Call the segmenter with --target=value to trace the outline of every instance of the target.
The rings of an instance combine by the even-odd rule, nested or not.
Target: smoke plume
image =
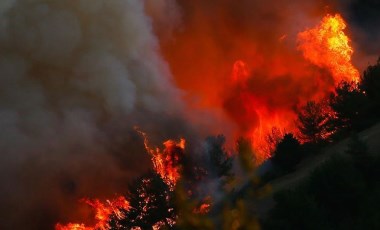
[[[150,167],[149,156],[144,151],[142,140],[133,129],[136,124],[158,142],[170,137],[177,138],[187,130],[181,119],[182,115],[181,92],[174,87],[169,69],[159,52],[159,43],[153,32],[152,20],[146,15],[143,2],[138,0],[81,0],[75,1],[29,0],[9,0],[0,2],[0,130],[1,174],[0,204],[1,229],[51,229],[57,220],[64,222],[78,217],[77,204],[80,197],[109,197],[124,191],[129,179]]]

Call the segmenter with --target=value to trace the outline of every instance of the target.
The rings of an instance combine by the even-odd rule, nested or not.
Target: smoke
[[[141,138],[132,129],[136,125],[151,135],[157,143],[165,138],[176,138],[189,132],[182,119],[181,93],[173,84],[168,66],[160,55],[159,43],[153,32],[152,20],[145,14],[144,3],[138,0],[81,0],[75,1],[29,0],[7,0],[0,3],[0,138],[0,180],[2,184],[0,191],[0,203],[1,229],[50,229],[57,220],[64,222],[75,219],[87,210],[77,210],[77,199],[85,196],[103,198],[125,191],[129,179],[150,167],[149,156],[145,153]]]
[[[348,22],[352,32],[352,39],[354,43],[356,49],[356,55],[354,55],[354,61],[358,66],[362,70],[366,68],[369,64],[375,63],[380,55],[380,43],[375,41],[379,41],[380,37],[380,30],[379,32],[380,24],[380,2],[375,0],[338,0],[339,4],[338,8],[342,13]]]
[[[103,198],[125,190],[128,180],[150,167],[149,156],[145,153],[142,140],[132,128],[136,125],[148,134],[152,142],[156,144],[165,139],[194,134],[183,121],[189,119],[200,133],[207,134],[224,133],[230,142],[235,134],[245,134],[247,124],[256,127],[264,123],[256,117],[266,115],[268,123],[280,124],[278,117],[293,121],[292,112],[297,105],[309,99],[321,98],[334,84],[332,77],[326,71],[306,62],[297,48],[296,39],[298,33],[317,24],[326,13],[341,11],[348,21],[348,26],[359,49],[357,60],[379,52],[378,43],[373,42],[378,36],[378,4],[374,1],[334,1],[328,8],[325,1],[267,1],[243,0],[238,2],[230,0],[189,1],[185,0],[82,0],[70,1],[48,0],[1,0],[0,5],[0,180],[2,184],[0,190],[0,229],[50,229],[57,220],[64,222],[79,218],[87,210],[77,210],[77,199],[85,196]],[[237,59],[247,63],[249,75],[242,84],[231,80],[232,66]],[[244,95],[255,95],[250,108],[240,103]],[[182,97],[192,110],[182,104]],[[264,108],[259,113],[251,108]]]

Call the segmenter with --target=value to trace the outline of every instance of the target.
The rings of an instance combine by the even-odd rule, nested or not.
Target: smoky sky
[[[150,158],[145,151],[141,137],[134,130],[135,125],[149,135],[151,143],[158,146],[168,138],[178,139],[190,132],[182,117],[184,106],[181,100],[181,91],[174,86],[168,65],[160,54],[159,42],[153,31],[152,19],[146,14],[144,3],[139,0],[81,0],[77,1],[43,0],[8,0],[0,2],[0,205],[0,229],[52,229],[55,222],[84,221],[91,214],[80,206],[78,200],[83,197],[104,199],[123,194],[129,181],[151,167]],[[163,5],[150,5],[151,12],[157,12]]]

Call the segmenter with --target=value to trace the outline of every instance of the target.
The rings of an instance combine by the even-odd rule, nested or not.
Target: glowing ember
[[[92,230],[95,228],[91,227],[86,227],[84,224],[70,223],[66,225],[57,224],[55,228],[57,230]]]
[[[350,40],[344,32],[346,25],[342,17],[338,14],[334,15],[336,16],[328,15],[324,17],[320,25],[312,29],[302,32],[298,34],[299,49],[302,50],[305,58],[314,64],[320,67],[329,69],[335,80],[336,84],[340,83],[343,80],[350,82],[359,82],[359,71],[351,64],[351,58],[354,51],[349,44]]]
[[[124,217],[122,211],[123,210],[127,210],[130,208],[129,203],[123,196],[121,196],[113,200],[107,200],[106,203],[102,203],[97,199],[93,200],[85,199],[81,200],[95,209],[95,218],[97,222],[94,227],[87,227],[83,224],[75,223],[70,223],[66,225],[63,225],[59,223],[55,225],[55,230],[104,230],[109,229],[108,223],[112,215],[120,219]]]
[[[199,214],[207,214],[210,210],[211,206],[212,205],[208,203],[204,203],[202,204],[197,208],[194,210],[194,213]]]
[[[152,156],[152,160],[155,171],[159,174],[166,184],[173,188],[180,177],[181,165],[181,159],[184,152],[185,146],[185,139],[180,139],[180,141],[176,142],[172,140],[168,140],[163,143],[165,149],[161,150],[158,148],[150,148],[147,134],[141,131],[136,128],[137,132],[138,132],[143,136],[144,140],[144,144],[147,152]]]

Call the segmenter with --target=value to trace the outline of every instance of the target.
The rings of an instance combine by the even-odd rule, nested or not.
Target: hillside
[[[259,216],[265,218],[267,213],[275,204],[272,196],[275,192],[280,191],[284,189],[291,189],[295,187],[298,183],[304,179],[315,169],[324,162],[329,159],[335,154],[345,154],[350,139],[346,137],[346,139],[324,149],[321,154],[317,155],[307,158],[297,166],[297,169],[293,172],[269,182],[272,192],[268,196],[258,199],[254,201],[255,210]],[[374,154],[379,152],[380,146],[380,123],[370,128],[359,133],[360,139],[364,141],[367,145],[370,154]]]

